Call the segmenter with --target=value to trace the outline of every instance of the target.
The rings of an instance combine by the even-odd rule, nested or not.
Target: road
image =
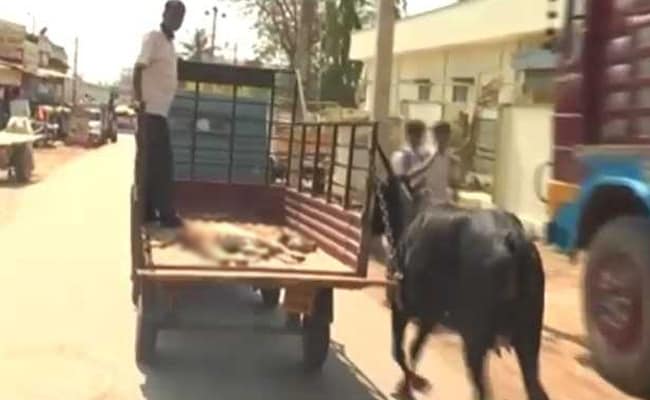
[[[0,399],[19,400],[43,399],[54,400],[144,399],[151,400],[237,399],[320,400],[341,399],[364,400],[389,398],[400,375],[389,354],[389,316],[377,291],[337,292],[335,299],[334,343],[322,376],[306,376],[299,370],[300,342],[298,337],[261,335],[250,332],[210,331],[164,332],[159,343],[160,364],[152,370],[140,370],[133,361],[134,310],[129,299],[129,268],[128,201],[132,172],[133,141],[124,135],[118,143],[88,152],[56,170],[38,184],[0,190],[0,204],[12,196],[11,190],[20,191],[19,204],[12,207],[12,217],[0,222]],[[542,361],[543,380],[553,400],[627,399],[599,378],[589,367],[587,353],[580,340],[552,329],[546,329]],[[434,382],[433,392],[420,398],[465,400],[471,398],[456,336],[440,332],[430,342],[420,370]],[[282,316],[260,310],[258,299],[246,288],[221,288],[209,299],[214,306],[210,318],[248,323],[258,318],[279,320]],[[491,358],[489,373],[496,400],[524,399],[518,371],[511,355],[502,360]],[[551,319],[563,310],[546,310]],[[575,313],[566,320],[579,319]]]

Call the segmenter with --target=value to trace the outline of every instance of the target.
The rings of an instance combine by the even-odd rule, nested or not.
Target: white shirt
[[[420,164],[430,157],[431,151],[423,146],[416,150],[415,150],[409,146],[405,146],[404,148],[393,153],[391,160],[391,166],[395,175],[405,175],[409,172],[416,166]]]
[[[146,34],[143,40],[142,48],[137,60],[136,64],[144,66],[142,77],[142,96],[146,106],[146,113],[158,115],[166,117],[170,108],[178,86],[177,64],[178,62],[173,42],[160,30],[156,30]]]

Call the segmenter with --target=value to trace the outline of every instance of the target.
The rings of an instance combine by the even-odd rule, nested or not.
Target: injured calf
[[[304,262],[307,254],[316,251],[316,244],[289,229],[257,224],[238,224],[227,222],[211,220],[196,220],[186,219],[183,227],[171,232],[167,232],[165,239],[158,233],[154,239],[162,249],[176,243],[202,257],[218,263],[233,264],[237,266],[245,266],[255,262],[275,259],[284,263],[293,264]]]

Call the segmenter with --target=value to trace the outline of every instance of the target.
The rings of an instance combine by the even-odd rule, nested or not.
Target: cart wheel
[[[140,280],[136,277],[132,277],[131,280],[131,299],[134,306],[138,306],[138,304],[140,293]]]
[[[650,248],[647,243],[650,238],[650,220],[645,217],[624,217],[613,220],[600,229],[591,245],[584,281],[584,312],[592,355],[597,370],[612,383],[627,393],[638,396],[646,396],[650,394],[650,383],[647,373],[650,368]]]
[[[21,183],[26,183],[30,181],[32,173],[33,165],[33,157],[32,152],[30,147],[26,145],[17,147],[13,155],[13,164],[15,176],[16,180]]]
[[[330,337],[330,324],[332,320],[333,302],[332,289],[322,289],[314,300],[314,306],[311,315],[303,317],[302,330],[303,360],[303,365],[306,372],[317,372],[321,371],[329,353]]]
[[[142,296],[140,296],[136,328],[136,340],[135,344],[136,362],[142,365],[149,366],[153,363],[155,356],[155,350],[158,330],[154,321],[147,319],[143,313],[142,300]]]
[[[330,338],[330,323],[307,316],[303,317],[303,331],[302,335],[303,351],[303,361],[304,367],[307,372],[317,372],[321,370],[327,358],[329,352]]]
[[[263,301],[264,305],[270,308],[274,308],[279,304],[280,290],[279,288],[261,288],[260,291]]]
[[[142,243],[142,239],[140,230],[141,220],[140,204],[137,198],[137,187],[132,184],[130,202],[131,208],[131,245],[132,267],[131,275],[132,285],[131,295],[133,304],[137,306],[138,299],[140,292],[140,283],[136,271],[144,267],[144,249]]]

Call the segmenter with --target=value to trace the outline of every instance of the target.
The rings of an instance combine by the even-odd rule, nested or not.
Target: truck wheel
[[[647,374],[650,369],[650,245],[650,219],[643,217],[622,217],[607,223],[597,234],[591,245],[584,280],[584,312],[592,355],[597,371],[612,383],[627,393],[638,396],[646,396],[650,394],[650,381]]]
[[[279,288],[261,288],[260,291],[263,302],[266,307],[271,308],[275,308],[279,304],[280,290]]]
[[[13,155],[13,166],[16,180],[21,183],[26,183],[30,181],[32,175],[33,163],[33,155],[30,147],[26,145],[22,145],[17,147]]]
[[[322,289],[316,297],[314,301],[314,306],[312,311],[312,315],[304,315],[302,323],[303,366],[306,372],[317,372],[321,371],[329,353],[330,339],[330,324],[332,320],[333,302],[332,289]]]

